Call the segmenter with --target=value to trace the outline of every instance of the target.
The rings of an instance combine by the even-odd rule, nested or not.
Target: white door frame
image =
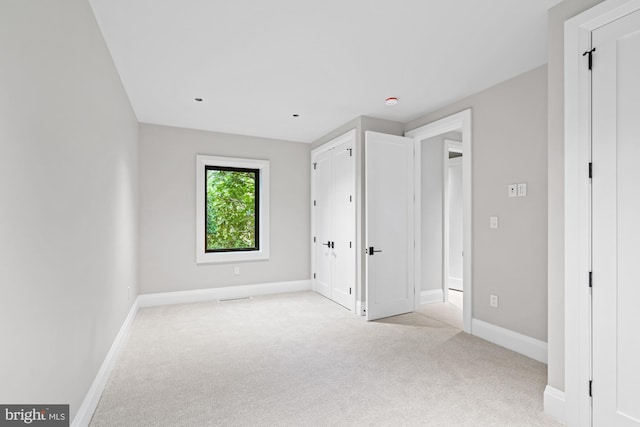
[[[414,232],[416,236],[421,236],[421,142],[426,139],[454,131],[462,130],[463,160],[463,247],[464,254],[463,265],[463,330],[467,333],[472,334],[472,297],[473,287],[472,268],[473,264],[472,241],[472,169],[471,108],[404,133],[406,137],[414,138],[415,184],[415,202],[414,206],[415,218]],[[416,237],[415,244],[415,260],[414,264],[416,304],[420,303],[421,265],[421,239]]]
[[[310,182],[311,188],[310,207],[311,211],[310,232],[311,252],[310,250],[311,260],[311,270],[310,274],[313,291],[317,292],[316,285],[316,281],[313,275],[317,268],[316,264],[317,256],[317,242],[313,243],[316,229],[316,217],[314,207],[314,201],[316,197],[315,178],[313,171],[315,158],[319,155],[327,151],[331,150],[344,143],[349,141],[353,141],[353,158],[354,178],[356,174],[356,167],[355,160],[357,156],[356,147],[356,129],[352,129],[314,149],[310,153],[310,168],[311,178]],[[354,279],[354,291],[352,295],[352,302],[348,308],[355,314],[359,314],[356,308],[357,295],[359,295],[357,276],[360,274],[356,266],[356,276]],[[355,214],[353,220],[355,225],[353,240],[355,245],[354,256],[358,257],[359,251],[359,243],[356,237],[357,219]],[[356,205],[359,202],[356,196],[356,178],[353,183],[354,186],[353,191]],[[357,205],[353,212],[357,212]],[[356,265],[356,259],[354,259],[354,265]]]
[[[640,0],[608,0],[565,22],[564,59],[565,104],[564,187],[565,213],[564,220],[565,316],[565,421],[569,426],[591,425],[591,405],[588,390],[591,373],[591,301],[588,283],[588,275],[591,270],[591,193],[588,171],[591,155],[591,78],[583,52],[591,49],[591,32],[600,27],[640,9]],[[598,61],[596,49],[593,61]]]

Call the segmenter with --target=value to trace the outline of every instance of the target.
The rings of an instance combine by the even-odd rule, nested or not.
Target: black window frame
[[[204,245],[205,253],[218,253],[241,252],[249,252],[260,251],[260,191],[261,169],[257,168],[243,168],[227,166],[205,165],[204,182],[204,231]],[[248,248],[235,248],[209,249],[207,246],[207,240],[208,218],[207,212],[208,202],[207,194],[208,188],[207,189],[208,171],[211,170],[238,172],[253,173],[255,177],[254,220],[255,246]]]

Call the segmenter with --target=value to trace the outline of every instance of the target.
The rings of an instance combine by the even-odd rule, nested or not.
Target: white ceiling
[[[89,0],[139,121],[150,123],[306,142],[311,142],[357,116],[364,115],[406,122],[545,63],[547,56],[547,9],[560,1],[557,0],[288,0]],[[391,96],[398,97],[400,101],[395,107],[385,106],[384,99]]]

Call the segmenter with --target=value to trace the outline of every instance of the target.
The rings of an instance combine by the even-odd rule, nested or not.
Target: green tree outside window
[[[259,170],[227,167],[206,166],[206,252],[225,251],[243,251],[259,249],[258,235],[258,208]]]

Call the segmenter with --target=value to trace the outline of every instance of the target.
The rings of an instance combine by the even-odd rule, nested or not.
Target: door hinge
[[[349,201],[352,202],[352,195],[349,196]]]
[[[582,56],[587,56],[588,54],[588,69],[591,70],[592,70],[593,60],[593,52],[597,51],[595,47],[590,50],[584,52]]]
[[[316,236],[313,237],[313,242],[316,243]]]
[[[592,273],[590,270],[589,275],[589,288],[590,288],[594,287],[592,286],[593,284]]]
[[[591,180],[592,176],[592,163],[590,162],[588,166],[588,176]]]
[[[316,200],[314,200],[313,203],[314,206],[318,205],[316,204]]]
[[[353,294],[352,293],[352,288],[349,288],[349,295]]]
[[[352,243],[350,240],[349,244],[349,248],[352,248]]]
[[[316,273],[313,273],[313,278],[316,279]]]
[[[349,156],[352,157],[352,149],[350,148],[346,149],[349,151]]]
[[[589,380],[589,397],[593,397],[592,394],[592,380]]]
[[[317,162],[314,162],[313,165],[313,169],[316,170],[317,168]]]

